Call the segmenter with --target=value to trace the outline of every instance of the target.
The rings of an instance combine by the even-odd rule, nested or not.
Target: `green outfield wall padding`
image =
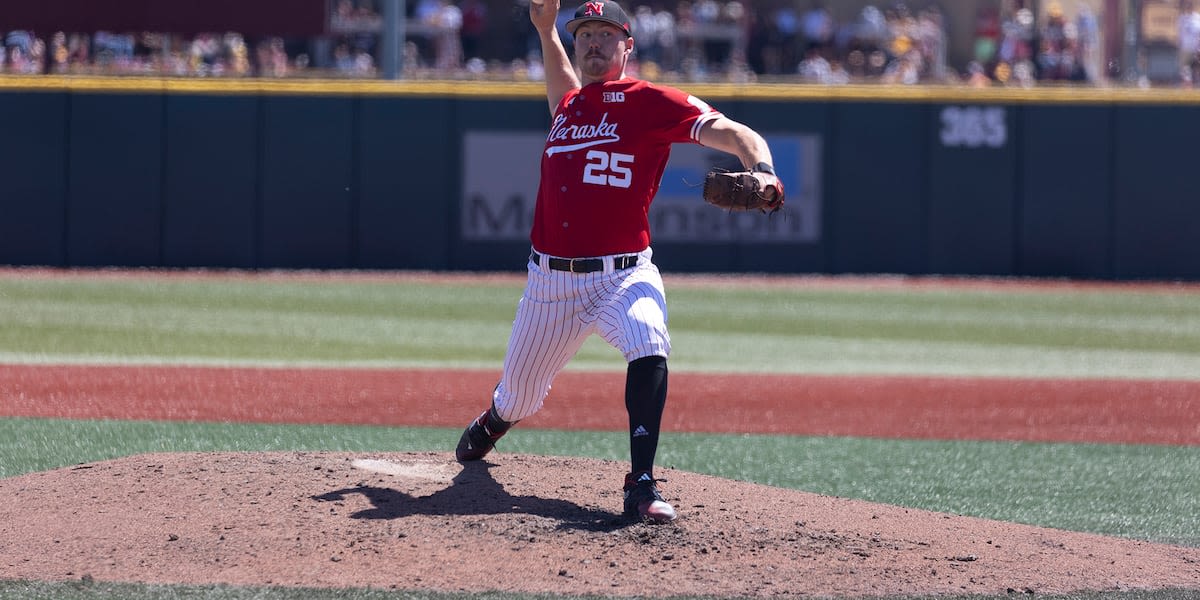
[[[831,259],[829,269],[836,273],[904,273],[917,274],[925,272],[929,201],[929,171],[925,134],[929,126],[926,106],[915,104],[884,104],[848,103],[835,106],[832,130],[826,145],[830,152],[832,192],[826,195],[825,209],[830,215],[827,228]]]
[[[355,105],[353,99],[341,97],[267,96],[262,99],[262,141],[260,145],[261,211],[259,242],[259,266],[266,268],[350,268],[355,266],[352,224],[356,213],[358,192],[353,178]]]
[[[927,270],[935,274],[1010,275],[1015,272],[1016,254],[1016,190],[1021,174],[1017,169],[1017,115],[1021,109],[1008,106],[932,105],[930,109],[931,126],[925,129],[928,164]]]
[[[68,123],[66,240],[68,264],[74,266],[153,266],[162,264],[163,171],[165,147],[163,125],[164,96],[156,94],[101,94],[79,93],[71,96]]]
[[[65,239],[67,152],[66,136],[68,95],[64,93],[30,93],[26,94],[0,94],[0,183],[0,259],[0,263],[29,265],[62,266],[66,264]]]
[[[407,268],[440,270],[450,268],[452,226],[450,209],[456,192],[459,167],[457,132],[451,128],[456,112],[454,102],[434,99],[385,99],[360,100],[356,136],[357,198],[359,205],[356,224],[358,228],[357,267],[377,269]]]
[[[238,268],[257,267],[256,246],[258,227],[259,146],[261,137],[259,99],[254,97],[229,97],[216,102],[209,98],[193,96],[168,96],[166,100],[166,137],[163,234],[163,265],[169,267],[202,267],[216,265]]]
[[[1113,183],[1115,199],[1114,255],[1114,275],[1119,278],[1200,278],[1200,193],[1197,189],[1200,171],[1200,109],[1180,110],[1174,106],[1124,107],[1115,114],[1115,139],[1111,146],[1115,154]]]
[[[1038,106],[1021,111],[1018,155],[1020,162],[1017,274],[1042,277],[1074,277],[1104,279],[1112,276],[1113,179],[1112,128],[1112,110],[1094,106]]]
[[[549,107],[539,84],[483,82],[389,82],[12,77],[0,80],[0,178],[0,265],[287,269],[520,270],[524,268],[542,144],[550,125]],[[1179,91],[1077,88],[972,90],[938,87],[731,85],[695,86],[696,95],[767,136],[786,177],[788,208],[780,214],[744,217],[719,214],[699,200],[704,168],[740,166],[725,154],[686,143],[675,148],[651,216],[656,259],[664,270],[680,272],[871,273],[1062,277],[1098,279],[1200,279],[1200,207],[1195,190],[1200,99]]]

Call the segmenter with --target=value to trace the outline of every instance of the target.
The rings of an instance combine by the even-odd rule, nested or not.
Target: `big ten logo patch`
[[[625,100],[625,96],[624,92],[618,91],[605,91],[602,98],[604,103],[623,103]]]

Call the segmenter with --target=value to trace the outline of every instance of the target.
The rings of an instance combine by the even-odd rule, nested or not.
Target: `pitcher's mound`
[[[621,517],[623,462],[501,454],[464,467],[443,453],[348,454],[344,453],[195,453],[144,455],[0,480],[0,577],[53,580],[90,578],[98,580],[201,584],[209,583],[658,596],[685,595],[750,596],[799,595],[837,596],[1036,592],[1197,586],[1200,581],[1200,550],[1032,527],[816,495],[666,469],[657,471],[665,497],[679,508],[680,519],[671,525],[638,524]]]

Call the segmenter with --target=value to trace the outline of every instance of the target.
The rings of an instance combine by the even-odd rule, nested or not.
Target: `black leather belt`
[[[547,257],[548,269],[576,273],[589,273],[604,271],[604,258],[582,258],[570,259],[551,257]],[[614,270],[623,270],[638,265],[639,254],[612,257]],[[532,252],[529,259],[536,264],[541,264],[541,257],[537,252]]]

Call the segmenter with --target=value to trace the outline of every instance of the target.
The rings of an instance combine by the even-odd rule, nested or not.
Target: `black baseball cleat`
[[[656,481],[648,470],[626,475],[624,487],[624,515],[631,518],[635,518],[654,523],[665,523],[673,521],[677,518],[677,514],[673,506],[664,500],[656,486]]]
[[[456,458],[460,461],[469,461],[480,460],[485,456],[495,447],[495,443],[505,434],[512,425],[502,420],[495,412],[494,406],[475,419],[464,431],[456,448]]]

